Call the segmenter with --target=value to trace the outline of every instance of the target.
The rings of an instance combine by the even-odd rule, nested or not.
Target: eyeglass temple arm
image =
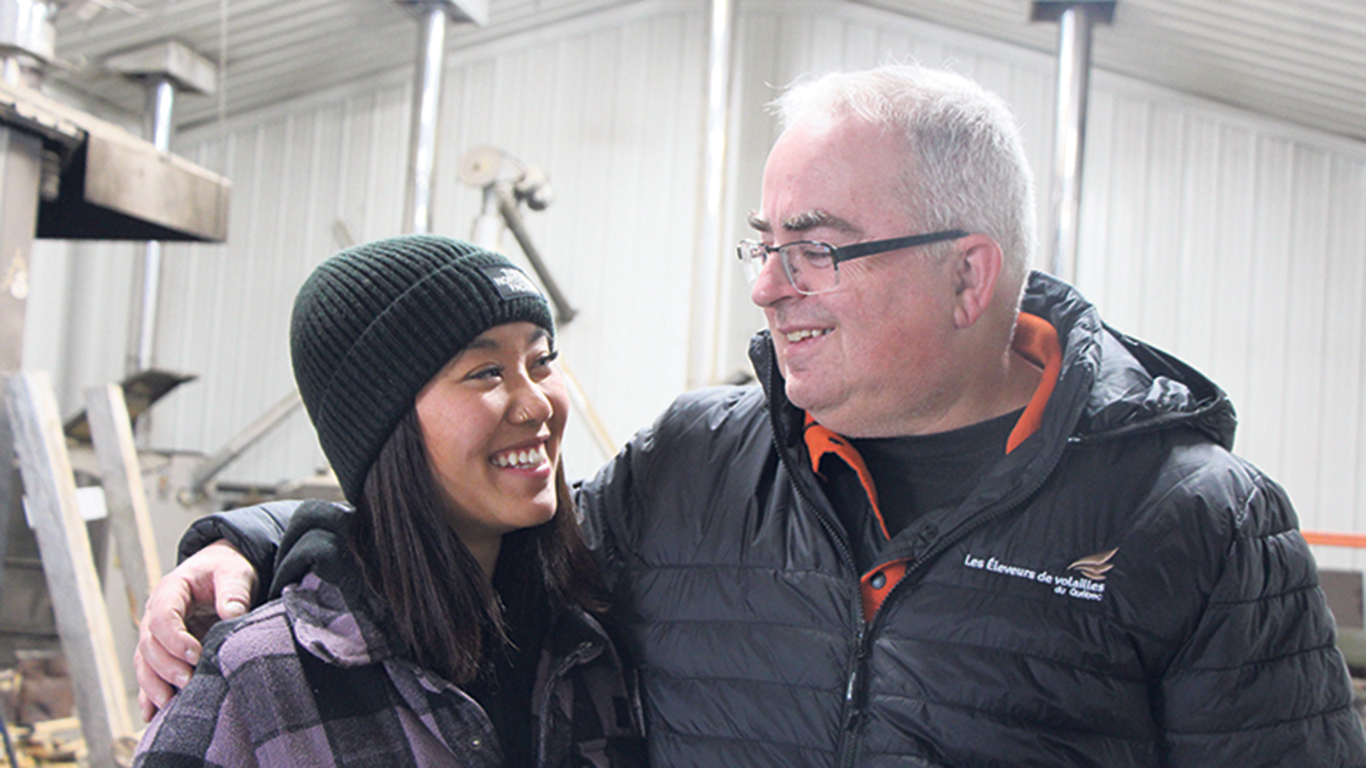
[[[960,229],[953,229],[919,235],[866,242],[837,248],[834,256],[837,263],[872,254],[926,245],[966,237],[971,233]]]

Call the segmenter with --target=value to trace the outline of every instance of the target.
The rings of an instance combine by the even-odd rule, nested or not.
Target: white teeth
[[[786,334],[787,338],[790,343],[795,343],[808,338],[818,337],[829,333],[831,329],[806,329],[798,331],[792,332]]]
[[[521,469],[538,467],[548,459],[543,446],[538,446],[532,449],[513,451],[495,456],[491,461],[497,466],[503,468],[516,468]]]

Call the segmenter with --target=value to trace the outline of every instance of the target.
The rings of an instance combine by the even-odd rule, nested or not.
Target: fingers
[[[167,704],[175,691],[145,660],[141,648],[135,651],[134,660],[135,675],[139,686],[138,702],[144,722],[149,722],[158,710]]]
[[[145,693],[140,689],[138,695],[138,703],[141,715],[144,722],[150,722],[158,709],[147,697]]]
[[[216,598],[216,613],[222,619],[234,618],[244,614],[250,609],[250,601],[256,584],[256,574],[248,561],[226,542],[219,542],[209,547],[222,546],[228,552],[220,552],[213,575],[213,591]]]
[[[201,636],[218,616],[228,618],[240,615],[247,610],[256,578],[251,566],[231,545],[221,541],[210,545],[183,562],[158,582],[149,598],[139,629],[138,647],[135,656],[135,671],[140,690],[139,702],[144,718],[167,704],[174,692],[172,686],[182,687],[186,684],[202,650],[199,640],[188,625],[192,623]]]
[[[140,705],[146,702],[155,710],[165,705],[173,694],[172,685],[182,686],[187,682],[192,671],[192,663],[197,662],[200,649],[198,640],[186,630],[184,617],[191,605],[191,591],[178,568],[160,579],[149,598],[144,615],[139,625],[139,639],[134,661],[135,671],[140,690]]]

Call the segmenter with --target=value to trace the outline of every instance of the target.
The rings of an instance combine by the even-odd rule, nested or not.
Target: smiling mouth
[[[795,343],[803,341],[807,339],[819,337],[830,333],[833,329],[827,328],[825,329],[805,329],[786,333],[785,335],[789,343]]]
[[[499,468],[518,469],[531,469],[539,467],[549,462],[544,443],[533,447],[513,450],[497,454],[490,459],[491,463]]]

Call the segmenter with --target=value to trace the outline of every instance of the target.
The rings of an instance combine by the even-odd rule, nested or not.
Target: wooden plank
[[[84,391],[88,417],[111,526],[119,549],[122,568],[130,594],[132,615],[135,623],[142,614],[151,590],[162,574],[138,457],[122,388],[114,383],[101,387],[92,387]]]
[[[6,400],[30,512],[53,605],[58,631],[73,683],[74,696],[92,766],[102,768],[115,766],[115,739],[132,732],[122,672],[114,653],[114,642],[107,611],[93,561],[86,527],[77,507],[76,491],[59,415],[49,379],[43,372],[22,372],[6,377]]]

